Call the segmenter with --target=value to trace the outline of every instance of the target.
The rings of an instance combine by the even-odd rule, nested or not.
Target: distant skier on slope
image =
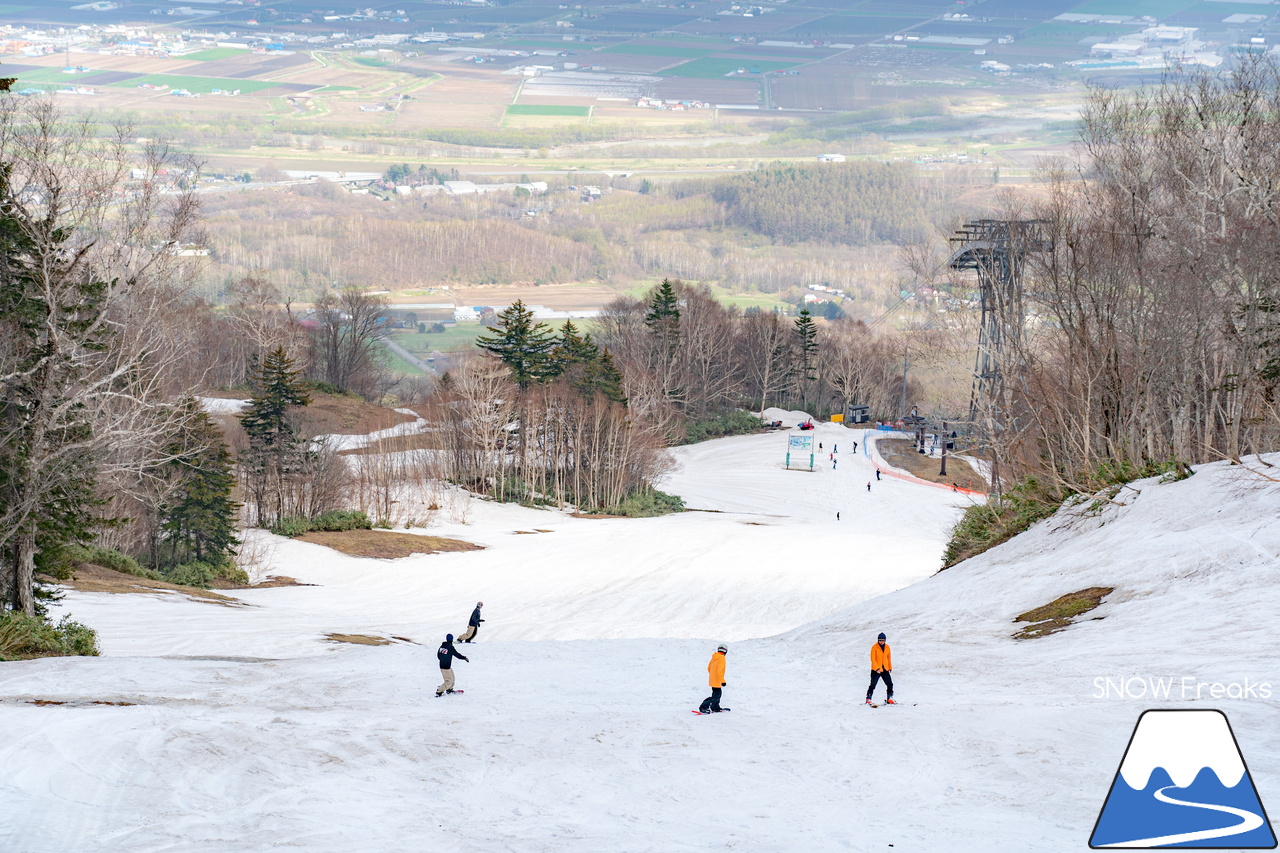
[[[453,644],[454,635],[448,634],[438,649],[437,656],[443,680],[442,684],[438,687],[435,695],[438,698],[447,693],[451,694],[455,693],[454,687],[455,681],[452,669],[452,663],[454,656],[469,663],[467,658],[457,651]]]
[[[880,469],[877,468],[875,473],[877,482],[881,480],[881,473]]]
[[[479,624],[486,620],[480,617],[483,601],[478,601],[474,610],[470,617],[467,630],[459,638],[460,642],[471,643],[476,635]]]
[[[703,700],[699,709],[702,714],[715,713],[731,710],[720,706],[723,687],[727,686],[725,678],[727,647],[722,644],[712,656],[708,664],[709,684],[712,689],[712,695]]]
[[[853,452],[857,452],[858,445],[858,441],[854,441],[853,444]]]
[[[882,631],[878,636],[877,641],[872,647],[870,652],[871,666],[871,679],[866,696],[866,704],[872,704],[872,697],[877,684],[882,678],[885,683],[887,692],[886,704],[897,704],[893,698],[894,689],[891,674],[892,667],[891,650],[886,641],[886,636]]]

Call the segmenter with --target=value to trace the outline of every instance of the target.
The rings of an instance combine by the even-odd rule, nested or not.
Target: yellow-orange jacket
[[[709,686],[718,688],[722,686],[725,681],[726,657],[723,653],[715,652],[712,656],[707,668],[709,675]]]
[[[890,646],[886,643],[882,648],[879,642],[872,645],[870,656],[871,662],[871,667],[873,671],[891,671],[892,669]]]

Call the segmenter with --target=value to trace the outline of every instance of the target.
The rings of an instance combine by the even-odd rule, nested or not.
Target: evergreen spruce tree
[[[154,560],[157,569],[169,568],[190,560],[216,564],[234,555],[237,544],[236,531],[236,516],[238,505],[231,497],[235,481],[230,453],[216,424],[199,406],[193,398],[187,398],[182,405],[186,417],[168,449],[175,459],[169,465],[178,482],[174,495],[159,511],[159,527],[164,536],[164,555],[158,547]]]
[[[662,343],[664,352],[670,357],[678,344],[680,315],[679,300],[675,288],[675,282],[664,278],[660,285],[654,291],[649,302],[649,310],[644,322],[657,336]]]
[[[287,416],[290,408],[307,405],[310,401],[301,373],[281,345],[267,355],[252,380],[254,391],[247,410],[239,417],[249,439],[249,448],[243,461],[247,488],[255,506],[258,525],[269,526],[285,516],[284,485],[286,478],[300,468],[304,453]]]
[[[552,376],[566,379],[574,390],[586,398],[599,392],[611,401],[626,404],[621,389],[622,378],[607,348],[602,351],[592,339],[590,334],[580,335],[570,319],[561,327],[561,336],[556,342],[549,356],[550,371]]]
[[[548,375],[553,378],[561,376],[573,370],[575,366],[586,364],[599,356],[598,348],[591,340],[590,335],[580,335],[571,320],[566,320],[560,331],[560,338],[555,341],[548,355]]]
[[[556,341],[546,324],[534,322],[533,314],[520,299],[498,314],[498,321],[490,335],[482,335],[477,338],[477,346],[499,357],[509,369],[511,378],[523,392],[532,384],[543,382],[553,374],[549,354]]]
[[[808,406],[808,391],[810,384],[817,379],[816,375],[818,360],[817,328],[808,309],[803,308],[794,323],[793,336],[797,358],[798,378],[801,388],[801,406]]]
[[[613,359],[611,352],[606,348],[600,351],[599,357],[590,364],[589,375],[590,388],[610,400],[625,406],[628,402],[622,391],[622,376]]]

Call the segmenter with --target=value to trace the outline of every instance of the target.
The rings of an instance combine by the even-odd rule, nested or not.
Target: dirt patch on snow
[[[325,636],[327,641],[333,642],[366,645],[380,646],[392,644],[392,640],[384,637],[360,634],[328,633]]]
[[[940,476],[941,457],[918,453],[914,448],[914,442],[909,439],[876,439],[876,448],[891,466],[907,471],[917,478],[936,483],[941,483],[986,493],[988,486],[986,480],[963,458],[949,455],[947,459],[947,476]]]
[[[412,416],[369,403],[359,397],[312,392],[310,405],[302,408],[300,414],[304,424],[303,429],[307,434],[316,435],[329,434],[364,435],[415,420]]]
[[[81,564],[74,570],[71,579],[58,582],[70,588],[85,592],[128,593],[141,593],[152,594],[163,592],[184,595],[193,600],[229,606],[248,606],[245,602],[201,588],[178,585],[119,572],[92,564]]]
[[[418,554],[483,550],[483,546],[461,540],[405,533],[377,530],[351,530],[347,531],[313,531],[295,538],[302,541],[325,546],[353,556],[387,559],[396,559]]]

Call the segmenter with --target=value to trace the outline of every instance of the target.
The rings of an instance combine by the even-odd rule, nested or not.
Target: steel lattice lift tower
[[[966,223],[949,241],[956,247],[948,263],[951,269],[976,271],[980,293],[981,321],[969,410],[969,421],[986,434],[986,440],[994,451],[996,438],[1007,426],[1006,421],[1011,415],[1005,395],[1007,374],[1017,372],[1017,364],[1009,364],[1021,354],[1026,314],[1022,279],[1028,253],[1052,251],[1052,241],[1045,238],[1044,220],[1004,220],[982,219]],[[992,489],[999,494],[999,461],[993,452]]]
[[[949,261],[949,267],[956,270],[973,270],[977,272],[981,305],[980,329],[968,419],[976,421],[981,407],[994,403],[999,395],[1009,354],[1020,351],[1025,317],[1023,271],[1027,253],[1052,251],[1052,243],[1043,236],[1043,220],[1004,220],[982,219],[967,223],[949,240],[956,248]]]

